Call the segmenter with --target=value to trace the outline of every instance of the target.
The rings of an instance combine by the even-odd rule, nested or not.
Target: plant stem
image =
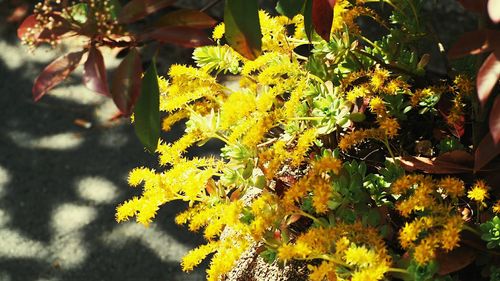
[[[396,163],[395,156],[389,144],[387,136],[385,136],[385,138],[383,142],[386,147],[387,148],[390,155],[392,159],[393,163]]]
[[[286,119],[291,120],[314,120],[312,121],[317,120],[321,120],[326,118],[327,117],[319,116],[313,116],[309,117],[305,116],[307,117],[291,117]]]
[[[477,230],[473,228],[466,224],[465,224],[462,226],[463,230],[466,230],[478,236],[481,236],[481,233]]]
[[[393,70],[410,76],[414,77],[418,76],[416,74],[409,71],[400,67],[395,65],[391,65],[386,63],[381,59],[373,55],[361,50],[355,50],[356,52],[369,58],[380,64],[382,66],[390,70]]]
[[[296,213],[294,213],[292,214],[299,215],[300,215],[308,218],[312,220],[319,225],[326,227],[327,226],[315,217],[312,215],[311,215],[308,213],[301,210]]]
[[[398,273],[409,274],[407,270],[406,269],[396,268],[389,268],[388,272],[394,272]]]

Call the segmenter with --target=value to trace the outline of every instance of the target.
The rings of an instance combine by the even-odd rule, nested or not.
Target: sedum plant
[[[497,217],[479,229],[478,225],[500,209],[493,191],[492,169],[473,175],[474,126],[468,125],[475,105],[473,78],[457,69],[444,79],[432,79],[426,70],[430,55],[420,52],[419,46],[424,43],[432,44],[424,20],[423,1],[342,1],[335,2],[333,21],[327,38],[322,30],[310,31],[310,18],[286,9],[288,1],[280,1],[279,9],[287,16],[272,16],[263,11],[258,13],[262,37],[261,54],[253,58],[243,56],[225,43],[225,24],[219,24],[213,31],[214,46],[199,47],[192,53],[197,66],[172,65],[167,78],[159,77],[160,109],[164,114],[162,130],[168,132],[175,123],[185,122],[185,133],[173,142],[160,141],[156,147],[160,165],[158,169],[139,167],[129,172],[129,185],[143,187],[143,193],[118,206],[116,216],[118,222],[134,217],[140,224],[149,225],[161,206],[175,200],[187,201],[188,208],[176,217],[176,222],[194,231],[203,231],[207,243],[189,252],[182,260],[182,268],[188,272],[210,255],[207,280],[220,280],[231,270],[244,252],[256,245],[266,261],[282,263],[296,259],[306,264],[310,280],[452,280],[451,276],[475,260],[468,252],[481,251],[487,256],[497,254],[462,237],[468,233],[479,239],[484,231],[488,245],[495,241]],[[223,144],[219,155],[204,157],[190,157],[189,148],[202,145],[211,140],[218,140]],[[383,30],[382,34],[370,39],[358,24],[360,18],[366,19]],[[231,87],[225,81],[226,75],[236,75],[239,87]],[[143,77],[155,77],[149,70]],[[463,259],[462,263],[453,263],[453,259]],[[378,11],[391,15],[385,18]]]

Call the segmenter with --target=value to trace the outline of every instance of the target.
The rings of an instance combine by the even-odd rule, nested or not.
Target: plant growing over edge
[[[442,80],[426,76],[425,66],[430,56],[419,52],[419,45],[430,43],[420,0],[394,1],[283,1],[278,2],[278,9],[284,16],[273,17],[260,11],[261,46],[251,39],[237,52],[223,42],[235,36],[227,31],[231,18],[214,28],[213,37],[217,45],[197,48],[193,54],[197,67],[173,65],[167,79],[159,77],[160,107],[166,114],[161,127],[167,132],[173,124],[186,119],[186,130],[181,138],[171,143],[159,142],[157,149],[161,171],[140,167],[130,172],[129,183],[133,186],[143,185],[143,194],[124,203],[117,208],[117,221],[123,221],[135,216],[139,223],[149,225],[160,207],[170,201],[181,200],[189,203],[188,209],[177,216],[176,223],[187,224],[192,232],[202,229],[208,243],[190,251],[182,261],[183,269],[189,271],[213,252],[207,275],[208,280],[218,280],[229,272],[243,252],[256,242],[262,255],[268,261],[300,260],[307,263],[311,280],[382,280],[390,278],[408,280],[450,280],[480,255],[488,259],[485,267],[494,281],[498,273],[495,261],[497,234],[498,218],[488,219],[500,211],[496,162],[475,164],[473,155],[479,148],[473,137],[477,128],[470,125],[477,103],[473,78],[457,69]],[[220,157],[191,158],[186,156],[190,146],[205,144],[210,138],[224,142]],[[367,18],[385,32],[377,38],[367,38],[355,19]],[[230,89],[221,82],[220,75],[228,73],[240,76],[239,89]],[[144,79],[157,79],[153,68],[145,73]],[[381,4],[391,14],[384,18],[378,12]],[[310,47],[311,54],[299,54],[298,50]],[[326,29],[319,19],[331,19]],[[489,94],[496,98],[499,88],[492,89]],[[222,240],[223,229],[230,229]]]

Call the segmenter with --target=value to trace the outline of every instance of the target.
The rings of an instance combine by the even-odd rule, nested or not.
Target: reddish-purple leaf
[[[118,17],[118,21],[121,23],[131,23],[135,21],[139,20],[145,17],[150,14],[154,13],[174,3],[176,0],[133,0],[129,2],[122,8]]]
[[[116,105],[125,116],[129,116],[133,112],[133,108],[140,94],[141,86],[141,79],[142,69],[140,56],[138,52],[135,48],[131,48],[127,55],[114,72],[111,90],[111,95]]]
[[[84,69],[83,82],[85,86],[91,90],[106,96],[111,97],[108,85],[105,65],[103,57],[99,49],[94,46],[92,46],[89,51],[88,57],[84,65]]]
[[[484,62],[479,70],[477,77],[476,84],[478,96],[480,102],[483,107],[488,99],[492,90],[498,82],[500,77],[500,56],[497,55],[496,52],[492,52],[487,58]]]
[[[141,40],[150,40],[152,39],[164,43],[170,43],[180,45],[184,47],[191,48],[207,45],[209,45],[213,43],[209,38],[207,34],[202,30],[196,28],[186,27],[182,27],[175,26],[171,27],[166,27],[158,28],[145,34],[141,38]]]
[[[334,15],[333,11],[336,0],[313,0],[312,7],[312,22],[315,30],[324,40],[329,41],[330,39],[330,34],[332,26],[333,20],[333,15]]]
[[[498,144],[500,141],[500,96],[496,96],[495,100],[489,115],[489,129],[495,143]]]
[[[458,2],[460,2],[464,8],[470,11],[481,13],[485,12],[486,6],[486,2],[489,0],[458,0]]]
[[[475,154],[475,158],[474,171],[479,171],[485,166],[492,160],[496,158],[500,152],[500,143],[495,143],[491,134],[492,133],[488,133],[481,141],[476,149]]]
[[[469,247],[465,246],[460,247],[456,248],[449,252],[439,251],[436,259],[439,264],[439,269],[438,274],[442,276],[458,271],[466,267],[472,263],[478,257],[477,252],[473,249]]]
[[[33,39],[41,41],[56,40],[60,38],[63,35],[71,31],[71,27],[69,23],[63,18],[57,14],[51,14],[52,19],[57,23],[52,29],[44,29],[36,30],[37,32],[31,35]],[[37,23],[36,19],[34,15],[30,15],[25,19],[19,27],[17,31],[18,38],[22,40],[24,37],[29,35],[28,32],[32,32],[35,27]]]
[[[34,83],[32,91],[34,100],[37,101],[51,89],[67,78],[71,72],[73,72],[80,62],[84,51],[80,51],[67,54],[55,60],[46,67],[43,71],[36,79]]]
[[[26,17],[17,30],[17,34],[18,38],[22,40],[26,35],[28,31],[34,28],[37,23],[36,19],[34,15],[29,15],[31,16]]]
[[[179,26],[188,27],[201,29],[210,28],[214,26],[218,22],[212,18],[205,13],[195,10],[182,9],[177,11],[172,12],[165,15],[155,22],[154,27],[166,27]]]
[[[490,30],[479,30],[475,31],[469,32],[463,34],[452,47],[448,53],[448,57],[452,59],[461,57],[467,55],[473,55],[481,53],[490,51],[496,47],[500,46],[500,31]]]
[[[489,16],[491,20],[495,23],[500,23],[500,0],[489,0],[487,7]]]
[[[449,174],[470,173],[472,170],[472,164],[473,160],[471,155],[463,151],[453,151],[441,155],[435,158],[418,157],[410,156],[397,157],[402,167],[406,170],[411,172],[416,171],[420,171],[431,174]]]

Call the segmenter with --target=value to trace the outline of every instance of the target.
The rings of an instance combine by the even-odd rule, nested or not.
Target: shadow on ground
[[[156,167],[156,158],[146,153],[134,135],[133,128],[125,122],[109,125],[105,119],[113,114],[114,108],[110,101],[87,91],[80,85],[78,74],[36,104],[31,100],[31,88],[33,79],[50,60],[54,53],[41,50],[32,55],[7,35],[8,39],[0,38],[0,163],[0,281],[78,280],[146,280],[150,281],[205,280],[203,268],[188,275],[180,270],[179,260],[185,252],[203,242],[200,237],[174,224],[174,215],[183,209],[182,204],[173,204],[161,209],[154,224],[148,229],[132,223],[117,224],[114,219],[115,205],[140,193],[140,189],[131,189],[126,182],[128,171],[137,166]],[[87,120],[94,125],[89,129],[74,125],[76,119]]]

